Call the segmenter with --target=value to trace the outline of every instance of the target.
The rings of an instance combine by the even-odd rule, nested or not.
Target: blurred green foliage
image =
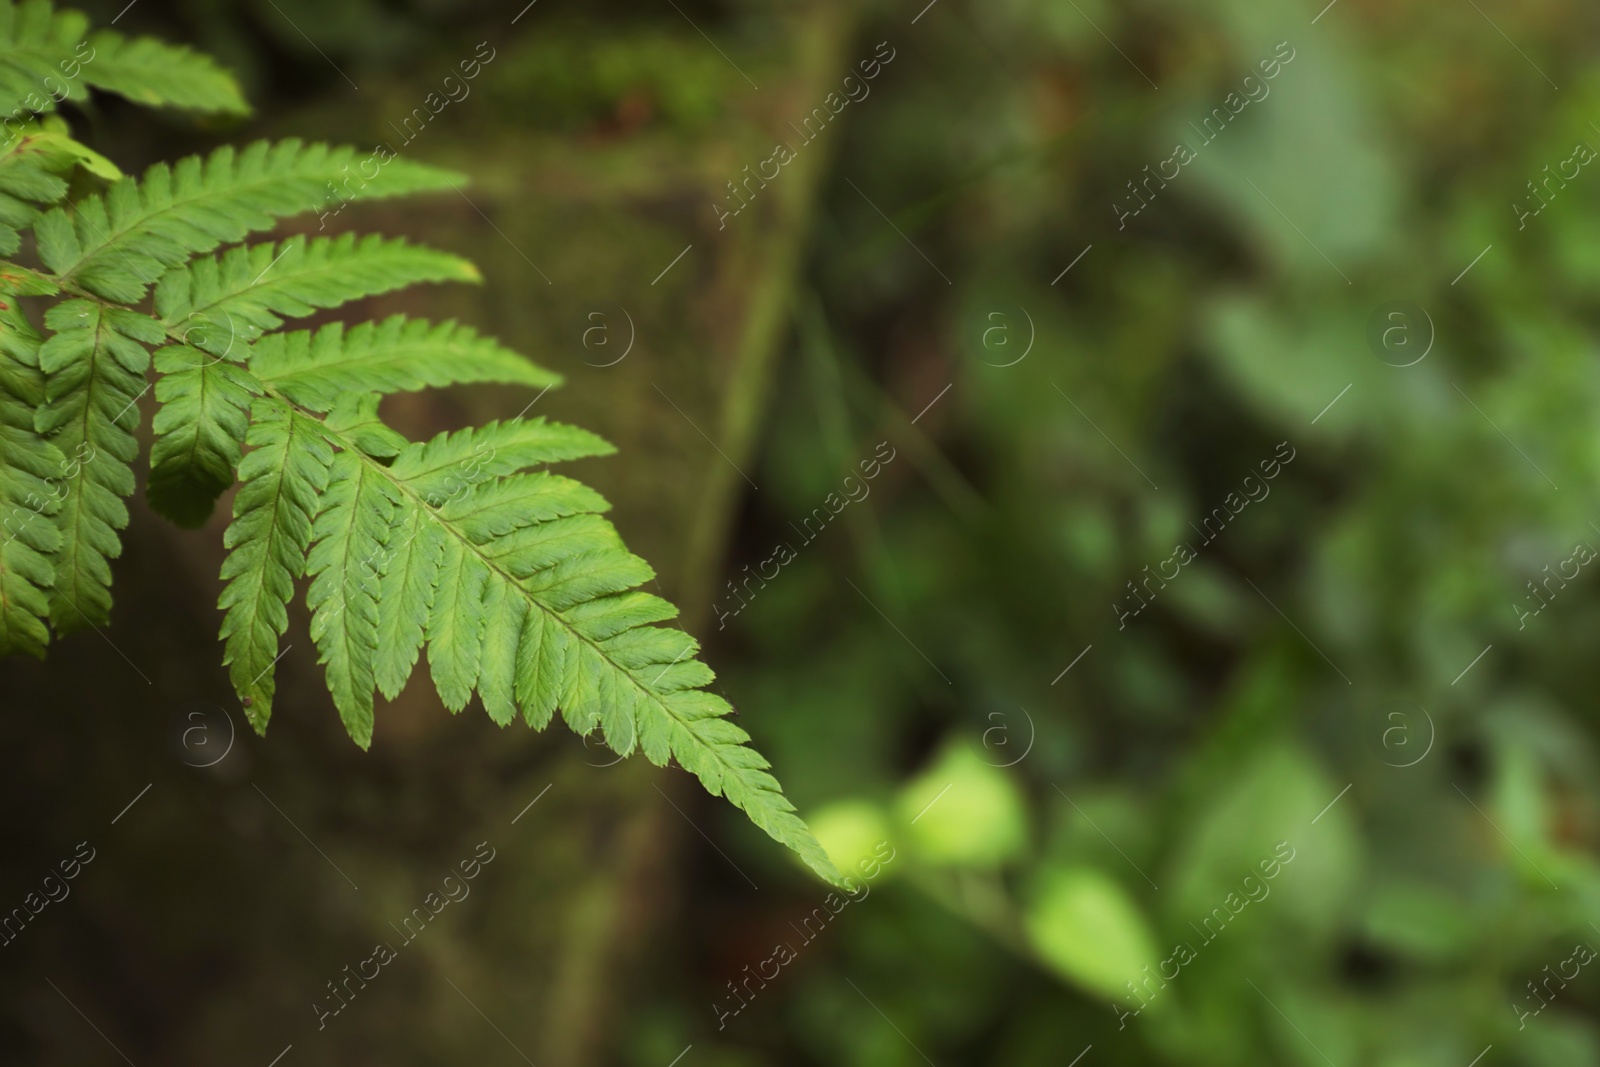
[[[793,356],[769,426],[740,569],[885,436],[912,457],[765,589],[723,639],[730,690],[806,805],[879,804],[904,855],[897,879],[831,933],[828,958],[784,980],[788,1005],[742,1016],[731,1063],[1067,1063],[1091,1042],[1096,1063],[1462,1065],[1493,1044],[1487,1062],[1546,1066],[1600,1063],[1594,978],[1578,976],[1543,1010],[1527,985],[1598,933],[1591,637],[1600,602],[1587,572],[1534,600],[1525,584],[1600,537],[1590,496],[1600,465],[1593,434],[1599,398],[1591,275],[1600,206],[1586,170],[1522,231],[1511,203],[1580,141],[1599,144],[1600,89],[1586,55],[1593,15],[1570,3],[1454,9],[1345,0],[1311,24],[1321,4],[939,5],[882,11],[861,40],[891,39],[905,56],[852,118],[817,229]],[[1227,95],[1283,40],[1296,59],[1123,230],[1113,204]],[[1112,606],[1238,485],[1285,440],[1297,459],[1123,630]],[[1297,853],[1212,942],[1195,929],[1282,841]],[[1368,319],[1396,299],[1420,305],[1432,324],[1412,318],[1414,366],[1368,347]],[[1196,953],[1136,1017],[1128,985],[1183,943]],[[948,783],[950,791],[912,827],[908,820]]]

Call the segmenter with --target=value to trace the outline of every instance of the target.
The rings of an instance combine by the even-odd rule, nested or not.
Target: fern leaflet
[[[144,315],[82,299],[71,299],[55,305],[46,316],[46,326],[55,331],[39,349],[40,368],[47,376],[45,401],[34,420],[40,433],[54,438],[55,446],[69,458],[61,505],[54,519],[61,534],[50,609],[51,624],[62,634],[108,621],[111,604],[109,560],[121,554],[119,531],[128,524],[128,511],[122,500],[134,491],[132,463],[138,453],[134,433],[139,417],[137,402],[146,390],[145,374],[151,359],[144,344],[160,342],[162,331]]]
[[[0,653],[22,652],[42,657],[50,635],[42,619],[48,617],[47,593],[54,580],[53,556],[60,548],[60,534],[51,518],[60,502],[52,479],[62,474],[63,458],[52,443],[38,435],[33,426],[34,414],[44,399],[44,377],[38,366],[39,336],[19,311],[12,307],[0,313]]]
[[[0,3],[0,104],[8,114],[27,109],[36,113],[51,110],[58,101],[83,99],[86,84],[116,92],[137,102],[154,106],[168,105],[204,112],[246,114],[249,109],[231,76],[208,57],[181,46],[175,46],[150,38],[129,39],[114,30],[99,30],[87,38],[88,17],[74,10],[55,12],[48,0],[29,0],[23,4]]]
[[[223,538],[230,553],[220,573],[227,584],[218,603],[226,612],[221,631],[225,646],[224,661],[253,724],[260,730],[267,724],[274,690],[273,668],[278,658],[278,639],[287,627],[287,604],[293,593],[293,582],[304,573],[306,552],[312,533],[312,520],[329,477],[333,451],[314,423],[297,414],[283,401],[265,397],[253,403],[247,443],[254,447],[239,466],[240,490],[234,501],[234,518]]]
[[[40,259],[66,283],[74,283],[104,298],[125,304],[138,302],[166,268],[186,262],[189,256],[273,227],[276,218],[314,211],[330,202],[330,192],[353,200],[389,197],[449,187],[458,176],[424,164],[391,159],[379,180],[351,179],[347,169],[358,161],[357,150],[289,140],[273,144],[260,140],[237,154],[232,147],[222,147],[205,159],[190,156],[172,167],[156,163],[137,181],[117,181],[104,193],[78,202],[71,217],[61,207],[50,210],[36,225]]]

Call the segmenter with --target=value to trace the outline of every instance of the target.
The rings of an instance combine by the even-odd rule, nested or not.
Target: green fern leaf
[[[52,203],[67,195],[67,183],[57,172],[70,168],[70,163],[64,165],[57,155],[49,150],[49,143],[42,140],[42,128],[34,121],[26,125],[0,147],[0,255],[13,255],[21,246],[20,231],[34,222],[40,213],[34,203]]]
[[[43,274],[4,260],[0,260],[0,293],[13,297],[34,296],[53,296],[59,294],[59,289],[54,282]],[[0,325],[10,321],[6,316],[0,314]]]
[[[158,441],[153,454],[150,501],[158,511],[184,526],[197,527],[209,517],[216,497],[231,484],[245,430],[248,397],[261,391],[254,377],[217,361],[243,361],[250,343],[292,317],[422,281],[479,280],[477,270],[465,259],[396,240],[349,235],[331,239],[291,238],[276,249],[271,243],[235,249],[168,272],[155,290],[156,310],[170,330],[181,333],[186,346],[173,350],[160,368],[181,376],[158,389],[158,400],[176,399],[179,410],[157,418]],[[322,405],[302,404],[320,412],[355,396],[350,390],[393,382],[396,389],[458,381],[548,382],[552,377],[521,358],[465,330],[392,320],[380,327],[359,327],[343,338],[337,326],[318,333],[315,343],[307,332],[271,338],[252,356],[255,367],[287,367],[280,391],[294,399],[333,383]],[[430,361],[456,360],[449,374]],[[371,381],[354,382],[363,371],[374,375]]]
[[[321,632],[339,630],[323,653],[337,700],[342,687],[350,707],[341,710],[356,742],[370,744],[370,691],[359,698],[345,687],[377,682],[379,656],[386,655],[384,690],[397,693],[415,662],[417,641],[425,639],[431,674],[444,705],[458,711],[476,690],[492,720],[505,725],[519,713],[532,724],[543,725],[556,707],[579,734],[599,728],[609,745],[624,756],[638,748],[657,766],[676,760],[714,794],[724,795],[776,840],[792,848],[821,876],[837,882],[839,874],[787,801],[745,732],[727,720],[728,702],[704,689],[715,676],[698,658],[695,639],[680,631],[654,625],[676,614],[668,603],[636,590],[654,574],[598,515],[607,505],[594,491],[550,473],[523,470],[566,452],[585,453],[595,446],[566,427],[513,421],[408,446],[388,465],[365,455],[334,431],[329,436],[343,451],[328,510],[319,520],[318,582],[329,577],[313,609],[340,609]],[[351,560],[383,560],[379,581],[351,572]],[[379,633],[394,637],[398,647],[379,653]],[[470,481],[460,470],[463,462],[475,465]],[[363,493],[372,499],[365,509],[355,502]]]
[[[85,84],[116,92],[140,103],[155,106],[174,106],[202,112],[249,114],[249,109],[232,77],[207,56],[150,38],[129,39],[114,30],[103,29],[86,38],[88,17],[72,9],[54,12],[48,0],[30,0],[21,4],[0,0],[0,105],[12,114],[25,108],[39,113],[52,109],[58,101],[85,97]]]
[[[451,187],[461,177],[420,163],[392,158],[370,179],[348,173],[351,166],[377,165],[371,157],[361,161],[355,149],[287,140],[279,143],[257,142],[239,153],[225,146],[204,159],[189,156],[172,167],[156,163],[139,179],[116,182],[102,195],[80,200],[72,217],[59,207],[51,210],[35,225],[41,261],[64,280],[119,303],[137,303],[165,269],[182,264],[191,256],[272,227],[276,218],[319,210],[336,198],[352,200],[390,197]]]
[[[346,331],[342,323],[331,324],[313,333],[302,331],[268,335],[256,343],[249,360],[253,373],[295,404],[317,412],[330,410],[341,397],[353,391],[372,391],[386,394],[456,384],[483,382],[551,387],[562,379],[468,327],[448,321],[437,325],[396,315],[378,323],[364,323]]]
[[[365,455],[387,459],[398,455],[409,443],[406,438],[384,425],[379,419],[378,408],[381,398],[377,393],[349,393],[340,399],[328,413],[324,421],[328,429],[341,433]]]
[[[40,214],[37,205],[59,202],[68,192],[67,177],[79,163],[96,175],[114,180],[121,177],[120,171],[103,157],[75,141],[64,132],[64,125],[57,118],[41,121],[31,118],[19,124],[0,123],[0,255],[14,254],[20,246],[20,230],[33,224]]]
[[[247,423],[245,413],[250,397],[268,386],[307,410],[322,412],[353,401],[363,390],[395,392],[456,383],[489,382],[549,387],[560,378],[466,327],[449,322],[436,325],[395,315],[382,323],[364,323],[346,332],[340,323],[312,333],[268,334],[250,352],[252,374],[190,347],[176,346],[157,353],[156,368],[165,374],[155,392],[163,407],[156,417],[149,496],[152,506],[175,522],[191,528],[205,523],[218,496],[232,483]],[[551,458],[608,453],[612,448],[592,435],[564,427],[550,442],[566,451]],[[384,447],[363,437],[368,455],[394,455],[397,446]],[[360,432],[394,434],[376,422],[374,408]],[[487,439],[467,447],[486,451],[496,446]],[[225,347],[219,338],[201,341],[205,348]],[[521,433],[550,436],[550,432],[533,429]]]
[[[222,356],[234,345],[242,347],[283,324],[284,319],[302,317],[352,301],[424,282],[481,282],[479,271],[466,259],[396,239],[348,234],[333,238],[294,237],[277,246],[270,244],[231,248],[220,257],[206,257],[164,275],[155,295],[157,314],[170,326],[184,326],[190,343]]]
[[[483,544],[520,528],[573,515],[598,513],[609,510],[609,504],[598,493],[579,482],[546,472],[534,474],[521,474],[480,484],[454,496],[439,508],[440,517],[458,529],[477,544]]]
[[[29,0],[21,4],[0,0],[0,108],[12,115],[28,110],[38,113],[53,109],[59,99],[81,99],[87,94],[80,79],[83,59],[93,50],[86,40],[88,17],[72,9],[56,13],[46,0]]]
[[[426,443],[409,447],[396,457],[392,469],[396,476],[404,479],[431,507],[437,507],[483,478],[503,475],[527,468],[558,462],[613,454],[616,448],[590,431],[558,423],[549,423],[542,417],[529,420],[517,419],[441,434]]]
[[[467,705],[476,682],[481,658],[483,634],[487,619],[484,602],[490,575],[487,567],[456,538],[448,536],[448,530],[440,525],[438,536],[443,545],[433,605],[427,621],[427,645],[430,670],[442,702],[454,713]],[[428,515],[425,521],[436,522]]]
[[[169,106],[201,112],[243,116],[251,111],[232,75],[207,56],[180,45],[172,45],[150,37],[127,38],[111,30],[99,30],[89,40],[92,55],[82,63],[83,79],[93,86],[115,92],[135,102],[153,106]]]
[[[61,504],[54,518],[62,539],[55,557],[55,580],[50,609],[52,626],[62,634],[107,622],[111,604],[109,560],[121,555],[120,531],[128,524],[128,512],[123,500],[135,489],[131,464],[137,454],[138,400],[148,388],[144,376],[151,360],[144,344],[159,343],[164,333],[149,317],[77,298],[54,305],[46,316],[46,326],[56,332],[39,349],[40,368],[47,376],[45,402],[34,420],[39,433],[49,436],[67,459]]]
[[[424,511],[401,498],[390,540],[381,560],[378,599],[383,608],[377,620],[377,649],[373,662],[376,685],[391,701],[399,696],[415,666],[424,640],[425,628],[432,617],[446,540],[442,527],[426,515]]]
[[[172,345],[157,351],[153,366],[162,375],[155,387],[155,396],[161,405],[153,419],[155,435],[150,454],[150,476],[145,491],[152,508],[184,528],[199,528],[210,516],[216,499],[233,484],[249,422],[248,413],[252,398],[264,390],[260,382],[244,368],[188,345]]]
[[[68,186],[65,180],[75,166],[81,166],[95,176],[108,181],[119,181],[124,175],[109,159],[73,139],[66,123],[58,117],[30,118],[20,124],[0,123],[0,188],[27,199],[43,203],[55,203],[65,196]]]
[[[230,551],[220,573],[226,585],[218,604],[226,612],[221,631],[229,674],[255,728],[263,730],[270,715],[279,638],[287,628],[287,607],[295,580],[303,574],[318,500],[327,486],[333,453],[315,421],[297,415],[287,403],[270,397],[257,399],[251,409],[251,424],[247,442],[253,448],[239,465],[240,489],[234,501],[234,520],[225,533],[224,544]]]
[[[56,447],[36,433],[33,424],[35,411],[44,398],[44,376],[38,366],[39,336],[15,307],[0,311],[0,654],[23,653],[43,657],[50,635],[44,621],[49,615],[48,591],[54,580],[53,557],[60,547],[60,533],[52,519],[59,503],[59,481],[64,461]]]
[[[312,612],[311,634],[327,667],[327,680],[333,700],[350,735],[363,749],[370,745],[373,727],[373,696],[378,638],[379,573],[400,499],[393,486],[355,453],[347,450],[334,457],[331,482],[320,504],[324,509],[316,519],[307,571],[314,576],[306,601]]]

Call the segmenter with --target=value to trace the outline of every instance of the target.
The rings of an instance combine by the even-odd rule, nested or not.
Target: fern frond
[[[558,707],[569,727],[582,734],[600,728],[608,745],[625,755],[639,748],[657,766],[673,760],[697,776],[710,792],[725,796],[775,839],[794,849],[820,876],[837,881],[838,873],[797,816],[742,730],[726,719],[732,707],[704,688],[715,676],[695,655],[699,644],[681,631],[653,625],[676,616],[671,604],[636,589],[655,575],[598,514],[608,506],[599,495],[568,478],[524,469],[566,454],[593,453],[597,440],[568,426],[513,421],[407,446],[387,466],[322,424],[339,453],[332,485],[320,504],[311,569],[317,575],[309,601],[331,691],[353,738],[364,747],[370,743],[373,687],[394,695],[404,686],[424,642],[435,687],[446,706],[459,711],[476,690],[492,720],[504,725],[520,714],[531,725],[544,726]]]
[[[20,246],[20,230],[33,224],[40,214],[37,205],[59,202],[68,192],[67,177],[79,163],[94,174],[113,180],[121,177],[120,171],[102,156],[75,141],[64,132],[64,125],[57,118],[42,121],[31,119],[14,127],[11,123],[0,123],[0,255],[14,254]]]
[[[64,209],[51,209],[35,226],[41,261],[64,280],[118,303],[137,303],[165,269],[184,263],[191,256],[272,227],[276,218],[317,211],[336,198],[351,200],[382,198],[447,188],[462,178],[445,170],[393,157],[369,178],[348,171],[375,162],[371,156],[362,161],[354,148],[302,143],[293,139],[272,144],[258,141],[239,153],[225,146],[204,159],[190,156],[171,166],[156,163],[140,179],[115,182],[105,194],[82,199],[70,217]]]
[[[430,670],[437,690],[446,707],[459,712],[469,700],[477,680],[487,615],[483,607],[490,577],[488,569],[439,523],[438,536],[443,545],[433,603],[426,622],[426,635]],[[419,512],[425,522],[437,522],[430,516]],[[418,508],[414,501],[406,501],[412,509]]]
[[[128,512],[123,500],[135,489],[131,464],[137,454],[138,400],[147,389],[144,376],[151,360],[144,344],[160,343],[163,331],[145,315],[76,298],[55,305],[46,316],[46,326],[55,332],[39,349],[40,369],[47,375],[45,402],[34,419],[37,431],[49,437],[66,458],[60,507],[54,518],[62,537],[55,559],[55,580],[50,609],[52,626],[63,634],[108,621],[111,604],[109,560],[121,555],[119,531],[127,526]]]
[[[424,641],[424,632],[440,587],[440,572],[447,542],[442,527],[428,517],[423,509],[408,506],[402,500],[380,568],[378,599],[384,609],[377,617],[377,649],[373,663],[376,684],[388,700],[398,698],[414,668]],[[455,587],[446,584],[447,593]]]
[[[535,419],[516,419],[440,434],[425,443],[409,447],[396,457],[391,470],[403,479],[433,508],[483,476],[500,476],[527,468],[551,463],[614,454],[616,448],[597,435],[577,427]]]
[[[436,325],[395,315],[381,323],[364,323],[346,332],[342,324],[332,324],[314,333],[268,334],[250,351],[250,372],[206,351],[221,348],[235,361],[244,354],[222,340],[227,334],[198,337],[212,328],[210,324],[190,332],[198,347],[175,345],[156,353],[156,369],[164,374],[155,391],[162,408],[157,412],[148,497],[154,509],[186,528],[204,524],[218,496],[232,484],[246,430],[249,400],[268,386],[306,410],[335,414],[340,405],[365,404],[361,413],[352,408],[338,421],[357,437],[368,455],[393,456],[404,441],[376,420],[376,394],[463,383],[486,382],[548,387],[561,379],[520,356],[452,321]],[[611,446],[581,431],[570,431],[561,457],[609,453]],[[529,448],[542,430],[522,430]],[[466,447],[486,451],[496,446],[486,440]]]
[[[154,389],[160,406],[153,419],[154,440],[151,449],[146,496],[153,509],[185,528],[197,528],[209,518],[217,498],[234,482],[249,422],[248,412],[252,399],[264,390],[260,382],[243,367],[187,345],[172,345],[155,352],[154,367],[162,375]]]
[[[106,181],[117,181],[123,177],[121,170],[106,157],[72,138],[67,124],[58,117],[30,118],[18,126],[8,122],[0,124],[0,185],[13,194],[42,203],[53,203],[63,199],[68,187],[65,179],[75,166],[82,166],[93,175]]]
[[[318,500],[327,486],[334,453],[315,422],[297,414],[283,401],[264,396],[253,403],[248,441],[252,448],[239,467],[241,487],[234,501],[234,520],[223,537],[229,551],[220,574],[226,584],[218,605],[226,611],[221,633],[225,644],[224,661],[253,725],[262,730],[270,715],[279,638],[287,627],[287,608],[295,580],[303,574]]]
[[[456,384],[488,382],[546,388],[562,379],[468,327],[449,321],[437,325],[396,315],[378,323],[363,323],[346,331],[342,323],[331,324],[312,333],[305,331],[267,335],[254,345],[249,364],[256,376],[296,404],[316,412],[329,411],[341,397],[353,391],[388,394]]]
[[[87,94],[78,78],[83,57],[90,52],[86,37],[89,19],[75,9],[55,13],[47,0],[29,0],[20,4],[0,0],[0,107],[6,115],[28,110],[43,112],[54,108],[58,99],[81,99]]]
[[[115,92],[135,102],[152,106],[168,106],[206,113],[246,116],[252,112],[232,75],[207,56],[181,45],[174,45],[149,37],[128,38],[111,30],[99,30],[89,40],[92,57],[83,62],[83,78],[92,86]]]
[[[379,572],[400,501],[394,487],[353,451],[335,455],[329,487],[321,501],[322,511],[316,520],[307,571],[314,576],[306,600],[312,611],[311,635],[326,665],[329,688],[349,734],[364,748],[370,746],[373,727],[373,695],[378,644]]]
[[[195,527],[206,521],[216,497],[232,483],[246,427],[249,397],[262,391],[253,376],[219,361],[244,361],[251,342],[289,318],[423,281],[478,280],[476,268],[460,257],[395,240],[347,235],[236,248],[167,272],[155,291],[155,309],[169,329],[185,339],[157,368],[172,374],[157,391],[158,399],[179,404],[174,413],[158,415],[150,491],[152,507],[181,525]],[[256,366],[286,366],[283,394],[294,399],[332,385],[322,405],[303,405],[322,412],[355,395],[350,390],[415,388],[458,381],[548,382],[551,377],[517,356],[466,331],[417,323],[407,328],[396,318],[380,327],[359,327],[342,339],[336,327],[318,334],[315,344],[305,332],[272,339],[253,357]],[[444,360],[458,361],[451,369],[431,363]]]
[[[188,48],[145,37],[132,39],[106,28],[86,38],[88,17],[72,9],[55,12],[48,0],[29,0],[21,4],[0,0],[0,104],[8,114],[27,108],[39,113],[53,108],[58,100],[83,99],[86,84],[116,92],[140,103],[155,106],[173,106],[203,112],[249,114],[249,109],[232,77],[211,59]]]
[[[298,318],[348,302],[424,282],[479,282],[482,277],[469,260],[397,239],[347,234],[334,238],[293,237],[277,246],[269,243],[230,249],[221,256],[202,258],[164,275],[155,292],[156,313],[170,326],[198,325],[202,339],[191,343],[221,356],[229,345],[244,346],[283,324],[284,318]]]
[[[38,366],[39,335],[13,306],[0,312],[0,654],[23,653],[43,657],[49,638],[47,592],[55,579],[52,558],[60,546],[60,534],[52,519],[57,507],[63,458],[54,445],[39,436],[33,427],[34,413],[44,397],[44,376]]]

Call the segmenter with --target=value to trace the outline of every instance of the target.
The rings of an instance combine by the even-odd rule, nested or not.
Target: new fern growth
[[[599,493],[547,467],[614,450],[593,433],[540,418],[507,420],[411,443],[379,420],[379,398],[387,394],[477,381],[545,389],[560,378],[466,326],[404,318],[285,332],[286,321],[417,283],[479,280],[468,261],[396,238],[341,236],[241,244],[284,218],[319,210],[333,188],[350,201],[431,192],[465,183],[464,176],[408,159],[388,158],[373,181],[351,176],[356,151],[288,140],[156,165],[135,179],[74,139],[54,108],[99,87],[145,104],[227,115],[248,113],[233,78],[206,56],[148,39],[88,31],[86,17],[39,0],[0,3],[0,148],[0,340],[0,651],[43,655],[48,639],[107,621],[113,569],[134,486],[141,402],[153,386],[155,404],[146,493],[152,509],[184,527],[203,524],[220,496],[237,482],[221,577],[223,660],[252,725],[263,732],[271,715],[276,664],[297,579],[311,576],[306,601],[333,705],[357,745],[371,744],[375,693],[398,696],[426,648],[428,670],[445,706],[459,712],[476,692],[494,723],[545,727],[557,713],[580,735],[597,729],[615,751],[682,765],[830,881],[840,878],[718,696],[692,636],[664,625],[677,609],[639,588],[654,572],[622,544]]]

